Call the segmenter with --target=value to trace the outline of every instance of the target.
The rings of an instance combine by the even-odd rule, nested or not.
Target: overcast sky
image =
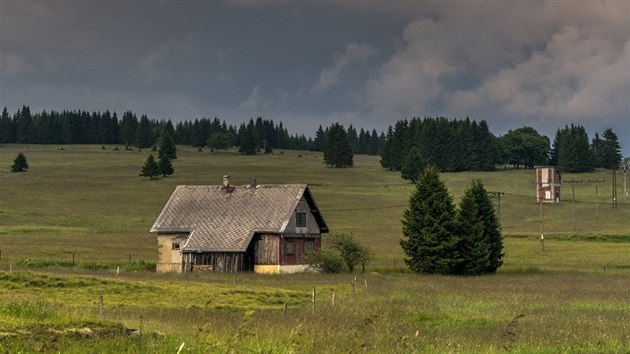
[[[630,0],[600,1],[376,1],[191,1],[54,0],[46,1],[0,0],[0,103],[12,113],[25,104],[34,111],[66,109],[132,111],[154,118],[187,119],[216,117],[234,124],[259,116],[286,124],[290,131],[312,135],[317,126],[338,122],[382,131],[399,119],[428,116],[485,119],[496,135],[527,124],[552,138],[557,128],[573,122],[585,126],[590,136],[610,126],[618,134],[626,156],[630,154]]]

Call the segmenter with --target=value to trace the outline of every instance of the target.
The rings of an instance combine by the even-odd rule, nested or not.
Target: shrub
[[[314,253],[309,254],[305,256],[305,260],[309,265],[310,268],[318,272],[327,273],[341,273],[344,268],[344,262],[342,258],[339,254],[334,251],[324,249]]]

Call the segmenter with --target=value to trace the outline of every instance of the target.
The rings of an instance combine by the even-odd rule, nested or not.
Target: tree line
[[[610,128],[606,129],[601,138],[597,132],[591,141],[584,126],[574,124],[558,129],[552,146],[548,137],[542,135],[532,127],[517,128],[497,137],[490,132],[488,124],[483,120],[478,122],[468,118],[461,120],[454,119],[425,117],[408,120],[400,120],[388,128],[385,140],[380,151],[382,167],[401,172],[402,177],[415,182],[424,166],[431,165],[441,171],[451,172],[462,171],[486,171],[493,170],[498,166],[510,165],[516,168],[533,168],[537,165],[555,165],[568,172],[584,172],[591,171],[595,168],[619,168],[622,157],[617,135]]]
[[[313,138],[298,134],[290,134],[283,124],[262,118],[252,119],[239,125],[228,125],[224,120],[203,118],[178,122],[174,125],[171,120],[150,119],[145,115],[138,116],[129,110],[120,117],[114,112],[107,110],[103,112],[72,111],[68,110],[32,113],[28,106],[24,106],[13,114],[9,114],[5,106],[0,117],[0,143],[51,144],[120,144],[142,148],[154,147],[163,133],[168,133],[177,145],[188,145],[201,148],[226,149],[236,146],[242,154],[253,154],[260,151],[269,152],[275,148],[283,149],[319,151],[324,150],[329,127],[324,129],[320,126]],[[349,126],[345,133],[354,153],[377,155],[385,138],[382,132],[379,136],[375,129],[371,132]]]

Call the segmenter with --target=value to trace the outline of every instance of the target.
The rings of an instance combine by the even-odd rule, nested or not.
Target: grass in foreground
[[[301,352],[502,352],[506,350],[518,352],[624,352],[630,349],[628,318],[630,310],[626,292],[630,285],[630,277],[619,275],[539,274],[507,274],[479,277],[452,277],[372,274],[358,277],[353,293],[354,276],[349,275],[327,276],[311,274],[287,276],[224,275],[210,274],[175,277],[152,274],[126,276],[118,278],[96,274],[82,275],[54,273],[0,272],[0,348],[7,350],[21,346],[27,351],[100,352],[176,352],[181,342],[185,343],[186,352],[269,352],[274,353]],[[313,311],[312,300],[312,287],[316,287],[316,303]],[[334,308],[332,302],[333,290],[335,294]],[[98,306],[102,295],[103,307]]]

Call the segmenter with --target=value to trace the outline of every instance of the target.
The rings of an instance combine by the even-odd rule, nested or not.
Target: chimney
[[[230,184],[229,181],[230,176],[228,175],[224,175],[223,178],[223,186],[224,188],[228,188]]]
[[[257,184],[257,181],[255,176],[254,176],[252,177],[251,178],[251,188],[256,188]]]

